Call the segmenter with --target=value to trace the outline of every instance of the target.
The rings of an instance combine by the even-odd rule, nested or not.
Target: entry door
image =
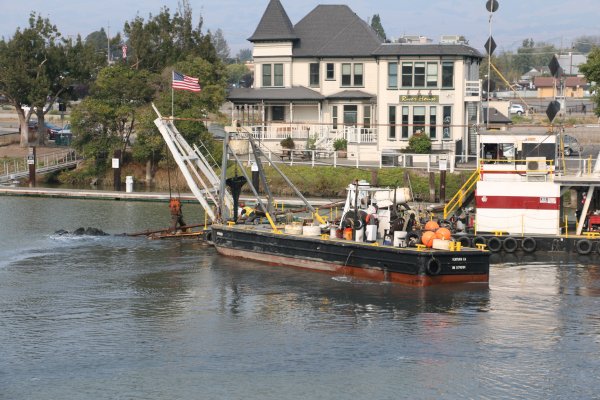
[[[357,111],[358,109],[356,105],[344,105],[344,124],[347,126],[356,126],[358,119],[358,113]]]

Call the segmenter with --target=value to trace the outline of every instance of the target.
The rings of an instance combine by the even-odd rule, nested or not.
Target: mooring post
[[[29,147],[29,153],[27,157],[27,162],[29,169],[29,187],[35,187],[36,185],[36,148],[36,146]]]
[[[435,174],[434,172],[430,172],[429,175],[429,185],[430,199],[429,199],[431,203],[435,203]]]

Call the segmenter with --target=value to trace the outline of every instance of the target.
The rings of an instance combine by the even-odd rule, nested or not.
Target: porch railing
[[[288,137],[290,137],[295,140],[308,140],[308,138],[314,138],[317,143],[335,140],[335,139],[342,138],[348,139],[348,143],[377,144],[377,129],[360,127],[339,126],[335,130],[333,125],[321,124],[310,125],[306,124],[290,124],[288,125],[256,125],[248,127],[254,139],[259,140],[275,140],[279,141]]]

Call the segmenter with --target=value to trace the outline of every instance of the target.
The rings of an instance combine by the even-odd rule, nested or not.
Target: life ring
[[[205,233],[205,240],[208,242],[212,242],[212,231],[209,231]]]
[[[466,236],[459,236],[457,240],[461,245],[461,247],[470,247],[470,239]]]
[[[426,271],[428,275],[435,276],[440,274],[442,270],[442,268],[440,262],[436,259],[432,257],[427,262],[426,267]]]
[[[488,239],[487,245],[488,249],[492,252],[499,252],[502,248],[502,241],[497,237],[494,236]]]
[[[473,247],[476,247],[478,243],[479,244],[487,244],[486,238],[482,236],[475,236],[472,241]]]
[[[518,244],[515,238],[511,237],[507,237],[503,242],[502,244],[503,248],[506,253],[511,253],[515,252],[518,246]]]
[[[537,246],[537,243],[535,239],[531,237],[527,237],[522,240],[521,244],[522,250],[528,253],[531,253],[535,251]]]
[[[590,253],[592,249],[592,242],[587,239],[581,239],[576,242],[576,250],[578,254],[582,255],[586,255]]]

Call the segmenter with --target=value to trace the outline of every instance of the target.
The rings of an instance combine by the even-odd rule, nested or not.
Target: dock
[[[37,188],[25,187],[16,187],[0,186],[0,196],[17,196],[32,197],[63,198],[97,200],[126,201],[157,202],[168,202],[171,196],[168,192],[135,192],[113,191],[90,189]],[[279,204],[295,207],[304,205],[301,200],[289,198],[278,199]],[[183,202],[188,203],[197,203],[198,201],[192,193],[183,193],[175,195]],[[316,205],[328,205],[341,199],[328,200],[330,199],[315,199],[310,201]],[[255,198],[249,197],[241,196],[239,201],[253,202]]]

